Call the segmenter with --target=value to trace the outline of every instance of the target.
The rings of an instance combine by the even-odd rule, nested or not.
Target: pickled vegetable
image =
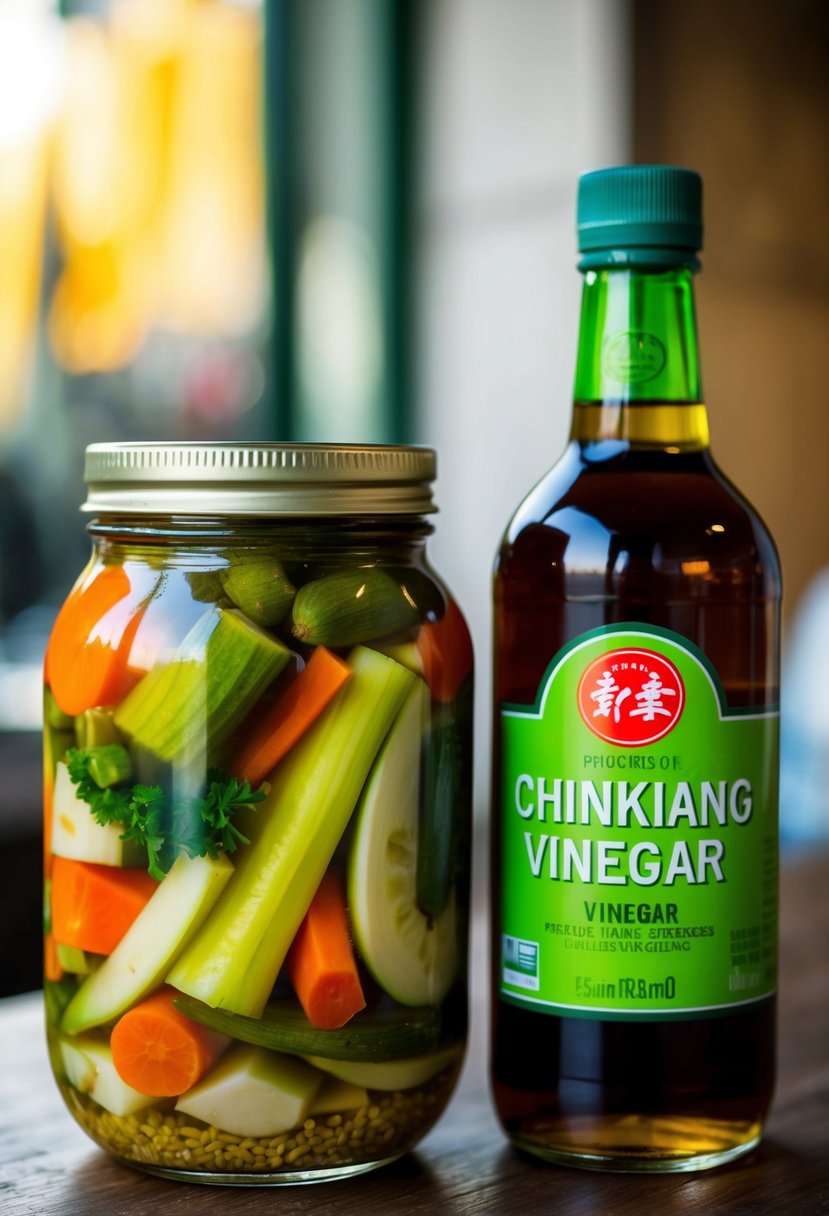
[[[234,766],[242,778],[256,785],[267,776],[316,720],[350,677],[352,672],[346,663],[323,646],[315,649],[304,668],[265,713],[258,711],[239,753],[234,759]]]
[[[130,632],[92,675],[110,699],[99,705],[73,701],[70,715],[46,688],[46,994],[50,1058],[71,1111],[92,1136],[118,1156],[165,1172],[289,1175],[383,1160],[411,1148],[445,1105],[460,1060],[465,1011],[460,941],[457,801],[463,798],[442,734],[460,702],[430,697],[420,639],[423,623],[444,616],[445,595],[422,570],[341,563],[336,542],[318,562],[268,546],[209,547],[210,568],[168,565],[161,545],[144,566],[131,551],[128,576],[108,575],[81,606],[91,627],[92,608],[113,612]],[[338,1131],[312,1145],[308,1119]],[[50,647],[57,674],[64,670],[60,637]],[[289,1159],[303,1133],[309,1144],[296,1166]],[[407,854],[401,888],[398,851]]]
[[[441,1036],[441,1017],[436,1007],[385,1009],[359,1013],[340,1029],[321,1030],[313,1026],[296,1003],[285,1000],[268,1004],[259,1018],[250,1018],[211,1008],[186,996],[176,998],[176,1007],[188,1016],[219,1032],[252,1044],[295,1055],[320,1055],[330,1059],[375,1062],[407,1057],[436,1047]]]
[[[471,711],[471,704],[447,716],[444,705],[433,716],[422,759],[422,795],[420,800],[416,873],[416,900],[421,911],[429,917],[436,917],[445,909],[469,848],[469,823],[468,808],[471,802],[472,768],[471,750],[466,743],[465,719]]]
[[[81,714],[90,707],[117,704],[138,678],[129,668],[131,649],[146,606],[146,601],[135,602],[136,592],[129,574],[122,566],[106,566],[80,581],[60,610],[48,645],[45,664],[51,692],[58,707],[67,715]]]
[[[177,1097],[192,1088],[228,1045],[227,1038],[182,1015],[173,1005],[172,990],[164,988],[130,1008],[118,1021],[109,1037],[114,1065],[121,1079],[139,1092],[160,1097]]]
[[[102,960],[100,956],[86,952],[76,947],[56,943],[56,953],[58,962],[65,972],[69,972],[79,976],[84,976],[89,974],[99,966]]]
[[[132,842],[123,840],[123,824],[113,823],[102,825],[93,818],[88,804],[79,798],[65,762],[59,761],[57,765],[52,800],[51,851],[54,856],[113,866],[131,866],[141,864],[144,855],[143,850]]]
[[[299,641],[307,644],[345,647],[364,642],[416,626],[420,618],[418,607],[405,588],[390,575],[379,568],[342,572],[308,583],[298,591],[292,611],[292,633]]]
[[[197,1118],[210,1125],[238,1135],[256,1137],[273,1136],[304,1121],[323,1080],[321,1073],[294,1058],[247,1045],[239,1044],[230,1050],[206,1078],[178,1100],[176,1109]]]
[[[111,954],[157,890],[157,883],[142,869],[125,869],[56,857],[53,864],[51,884],[51,923],[56,942],[83,951],[105,955]]]
[[[169,984],[211,1005],[254,1016],[261,1014],[291,944],[344,831],[375,756],[415,677],[391,659],[359,647],[347,659],[353,677],[285,760],[271,793],[246,827],[252,841],[216,909],[167,977]]]
[[[182,854],[104,964],[85,981],[69,1003],[61,1022],[62,1030],[71,1034],[111,1021],[158,986],[167,970],[200,925],[231,876],[233,868],[228,859],[189,858]]]
[[[450,988],[458,966],[455,902],[450,897],[444,910],[435,917],[424,915],[417,905],[416,886],[421,751],[428,718],[429,697],[425,684],[417,679],[378,759],[361,800],[349,871],[349,900],[355,937],[362,956],[378,983],[397,1000],[406,1005],[439,1004]]]
[[[423,1083],[442,1070],[460,1061],[460,1052],[457,1046],[450,1046],[431,1052],[410,1057],[380,1062],[364,1062],[353,1059],[345,1060],[335,1060],[327,1057],[305,1056],[307,1062],[343,1081],[375,1090],[405,1090]]]
[[[60,1043],[61,1058],[70,1083],[81,1093],[87,1093],[99,1105],[112,1114],[125,1116],[150,1107],[157,1101],[155,1096],[143,1094],[122,1080],[116,1069],[109,1044],[103,1037],[93,1034],[73,1039],[62,1039]]]
[[[72,720],[76,739],[77,747],[81,749],[88,749],[102,745],[121,742],[121,736],[114,722],[114,709],[96,708],[87,709]]]
[[[134,742],[167,761],[200,754],[211,754],[217,743],[230,734],[248,710],[290,658],[290,650],[235,610],[216,609],[205,614],[188,634],[173,660],[150,671],[120,705],[115,716],[116,726]]]
[[[221,582],[224,593],[249,619],[262,626],[274,626],[283,622],[291,607],[296,591],[280,563],[274,559],[266,557],[231,559],[230,565],[221,572]]]

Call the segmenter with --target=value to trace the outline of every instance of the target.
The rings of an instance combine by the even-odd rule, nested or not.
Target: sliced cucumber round
[[[428,722],[429,692],[422,680],[417,680],[393,725],[370,774],[358,811],[348,873],[348,897],[354,935],[364,962],[383,989],[397,1001],[411,1006],[438,1004],[447,993],[457,973],[457,919],[453,892],[441,914],[428,919],[417,906],[416,887],[421,755],[424,732]]]

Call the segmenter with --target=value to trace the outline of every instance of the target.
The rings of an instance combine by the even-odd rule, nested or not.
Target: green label
[[[556,656],[541,683],[535,706],[502,705],[501,997],[549,1014],[625,1019],[693,1017],[761,1000],[774,992],[776,983],[778,848],[777,839],[778,712],[729,710],[716,672],[695,645],[673,633],[643,624],[627,623],[582,634]]]

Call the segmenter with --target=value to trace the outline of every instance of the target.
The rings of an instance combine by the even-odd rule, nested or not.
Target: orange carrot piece
[[[131,585],[128,573],[122,567],[104,567],[90,581],[84,580],[72,591],[57,616],[46,651],[45,674],[56,702],[65,714],[76,715],[91,707],[117,704],[143,674],[128,669],[129,654],[144,610],[130,595]],[[96,630],[106,616],[106,623]]]
[[[172,1002],[180,994],[170,988],[163,988],[132,1008],[119,1019],[112,1032],[110,1043],[114,1067],[123,1081],[145,1095],[157,1097],[175,1097],[190,1089],[210,1066],[229,1042],[228,1038],[197,1023],[175,1009]]]
[[[307,664],[265,714],[252,724],[252,728],[232,770],[254,787],[258,786],[319,716],[351,675],[351,670],[345,662],[323,646],[317,646]]]
[[[454,600],[448,597],[445,615],[438,621],[425,623],[420,630],[416,644],[423,663],[425,680],[434,698],[442,702],[451,701],[456,695],[462,683],[472,671],[474,658],[471,639],[465,619]]]
[[[44,978],[48,981],[56,982],[63,978],[65,973],[57,955],[57,944],[53,933],[46,933],[44,940]]]
[[[328,871],[322,881],[290,948],[286,961],[288,972],[298,998],[310,1022],[319,1029],[335,1029],[341,1027],[366,1004],[350,940],[346,907],[341,881],[333,871]]]
[[[89,952],[106,955],[111,953],[148,901],[159,884],[143,869],[121,869],[106,865],[54,857],[52,867],[51,907],[53,932],[57,942]]]
[[[47,769],[44,773],[43,796],[43,871],[45,879],[51,876],[52,861],[51,842],[52,837],[54,781],[51,771]]]

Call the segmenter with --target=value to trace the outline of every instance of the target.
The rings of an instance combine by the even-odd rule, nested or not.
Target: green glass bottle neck
[[[708,446],[707,416],[703,400],[691,269],[686,266],[654,269],[624,267],[591,269],[585,274],[575,384],[574,438],[586,442],[617,438],[635,445],[697,449]]]

